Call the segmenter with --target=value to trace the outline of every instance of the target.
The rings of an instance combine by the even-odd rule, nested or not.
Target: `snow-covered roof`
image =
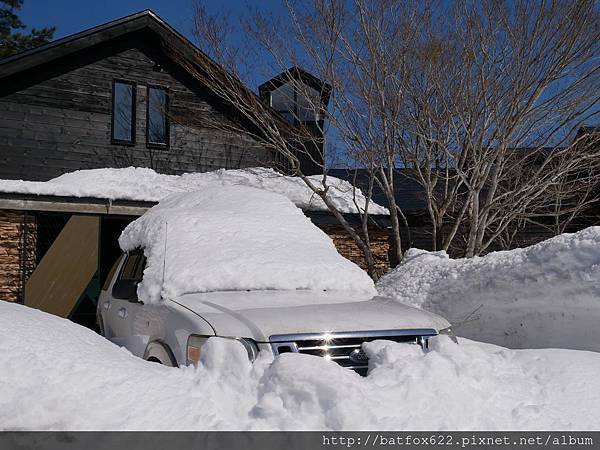
[[[203,191],[212,187],[239,185],[254,187],[281,194],[287,197],[299,208],[309,211],[327,211],[326,205],[300,178],[282,175],[271,169],[263,168],[220,170],[201,173],[186,173],[182,175],[170,175],[160,174],[149,168],[127,167],[129,168],[106,168],[74,171],[45,182],[17,180],[0,180],[0,192],[5,193],[97,198],[112,200],[125,200],[157,202],[171,194],[184,192]],[[333,177],[328,177],[327,182],[330,187],[330,197],[337,208],[343,213],[357,213],[359,208],[364,210],[365,198],[360,189],[354,189],[350,183]],[[368,209],[371,214],[389,214],[386,208],[371,202]],[[319,187],[322,177],[314,175],[311,180]]]
[[[338,253],[331,239],[319,229],[287,198],[282,195],[251,187],[239,186],[208,187],[202,191],[174,194],[164,199],[126,227],[118,241],[124,251],[143,248],[148,261],[141,283],[138,287],[138,296],[145,302],[156,302],[163,298],[173,298],[187,293],[235,290],[293,289],[336,290],[375,293],[373,282],[364,271]]]

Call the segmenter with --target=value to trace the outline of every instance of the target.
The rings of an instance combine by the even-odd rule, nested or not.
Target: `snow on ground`
[[[170,195],[126,227],[119,240],[121,248],[126,251],[142,247],[148,260],[142,282],[138,288],[138,294],[144,302],[157,301],[161,298],[173,298],[186,293],[215,291],[279,289],[348,290],[376,295],[373,282],[364,271],[338,253],[331,239],[311,222],[290,200],[282,195],[246,186],[208,187],[200,193],[194,192]]]
[[[202,191],[210,187],[237,185],[250,186],[282,194],[303,210],[328,210],[323,201],[311,191],[299,177],[282,176],[270,168],[259,168],[229,170],[223,169],[202,173],[186,173],[180,176],[159,174],[148,168],[127,167],[129,168],[108,168],[74,171],[45,182],[14,180],[0,180],[0,192],[27,194],[98,198],[116,200],[159,201],[170,194],[179,192]],[[365,198],[359,189],[354,190],[351,184],[338,178],[328,177],[327,181],[330,188],[330,197],[335,206],[343,213],[357,213],[357,205],[364,210]],[[371,202],[369,208],[370,214],[388,214],[388,209]],[[323,177],[316,175],[309,178],[319,187]]]
[[[405,303],[440,314],[452,322],[457,335],[513,348],[534,348],[553,347],[600,351],[600,335],[598,328],[600,321],[600,227],[591,227],[577,233],[561,235],[527,248],[492,253],[485,256],[469,259],[449,259],[445,252],[427,252],[415,249],[409,250],[402,264],[379,280],[377,287],[380,294],[395,298]]]
[[[245,350],[235,341],[213,338],[207,342],[200,367],[170,368],[141,360],[89,330],[62,319],[19,305],[0,301],[0,430],[182,430],[260,429],[403,430],[459,429],[464,430],[600,430],[600,380],[595,376],[600,370],[600,354],[574,350],[514,350],[463,340],[459,346],[442,336],[426,355],[416,346],[379,341],[365,345],[371,360],[370,374],[366,379],[323,358],[296,354],[285,354],[275,359],[263,354],[252,366],[248,361]]]

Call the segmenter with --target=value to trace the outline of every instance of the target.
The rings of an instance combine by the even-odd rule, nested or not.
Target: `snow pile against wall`
[[[591,227],[577,233],[561,235],[527,248],[498,252],[470,259],[449,259],[445,252],[430,253],[419,250],[409,250],[402,264],[379,280],[377,288],[381,295],[390,296],[408,304],[440,314],[452,322],[457,335],[514,348],[528,348],[555,347],[600,351],[600,334],[598,328],[600,321],[600,227]]]
[[[26,194],[100,198],[114,200],[158,201],[173,193],[180,192],[201,191],[210,187],[237,185],[254,187],[282,194],[303,210],[327,210],[326,206],[320,198],[298,177],[283,176],[268,168],[238,169],[232,170],[220,169],[215,171],[202,173],[187,173],[179,176],[159,174],[148,168],[111,168],[80,170],[65,174],[46,182],[40,182],[17,180],[0,180],[0,192]],[[330,187],[330,197],[335,206],[343,213],[356,213],[358,207],[364,210],[365,198],[360,189],[354,189],[349,182],[333,177],[327,177],[327,182]],[[388,214],[388,209],[371,202],[368,209],[371,214]],[[321,186],[322,176],[310,176],[316,186]]]
[[[600,354],[569,350],[511,350],[464,340],[457,346],[444,336],[425,354],[416,346],[375,340],[364,347],[371,358],[370,374],[366,379],[323,358],[297,354],[283,354],[274,361],[266,354],[250,365],[241,343],[212,337],[203,349],[203,363],[197,367],[169,368],[137,358],[89,330],[62,319],[20,305],[0,302],[0,429],[39,430],[400,430],[591,430],[600,428],[600,415],[592,413],[600,410],[600,380],[591,375],[600,372]]]
[[[281,195],[245,186],[226,186],[189,193],[170,195],[125,228],[118,242],[124,251],[143,248],[148,261],[142,282],[138,287],[139,298],[146,302],[158,301],[160,297],[171,298],[187,293],[232,290],[281,289],[350,290],[376,294],[372,280],[362,269],[339,254],[330,238],[313,224],[289,199]]]

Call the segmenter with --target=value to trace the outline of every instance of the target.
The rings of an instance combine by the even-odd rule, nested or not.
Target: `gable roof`
[[[156,62],[167,63],[188,79],[188,84],[200,82],[181,66],[169,52],[165,46],[194,61],[200,61],[215,71],[231,77],[222,67],[214,62],[187,39],[150,10],[145,10],[51,42],[47,44],[22,52],[0,60],[0,97],[21,90],[50,78],[60,75],[132,48],[137,48]],[[236,88],[251,92],[241,81]]]
[[[239,79],[213,60],[151,10],[145,10],[92,28],[91,28],[0,60],[0,96],[7,95],[53,77],[70,71],[131,48],[137,48],[162,66],[164,62],[179,73],[181,79],[193,90],[192,85],[206,87],[206,83],[184,65],[188,64],[198,69],[197,73],[206,74],[210,71],[210,76],[228,80],[228,85],[244,98],[255,98],[262,103],[257,94],[250,89]],[[235,113],[237,106],[227,101],[209,88],[202,91],[202,96],[228,117],[233,117],[255,132],[261,132],[255,125],[241,115]],[[264,110],[271,114],[281,127],[289,127],[288,123],[266,104]]]
[[[201,53],[191,42],[164,21],[160,17],[150,10],[146,10],[79,32],[26,51],[4,58],[0,60],[0,79],[48,62],[70,55],[78,51],[142,30],[149,30],[164,38],[175,38],[198,53]]]

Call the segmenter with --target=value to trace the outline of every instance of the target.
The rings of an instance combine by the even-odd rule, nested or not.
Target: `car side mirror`
[[[138,302],[137,289],[138,281],[134,280],[117,280],[114,284],[112,290],[112,297],[118,299],[126,300],[132,302]]]

